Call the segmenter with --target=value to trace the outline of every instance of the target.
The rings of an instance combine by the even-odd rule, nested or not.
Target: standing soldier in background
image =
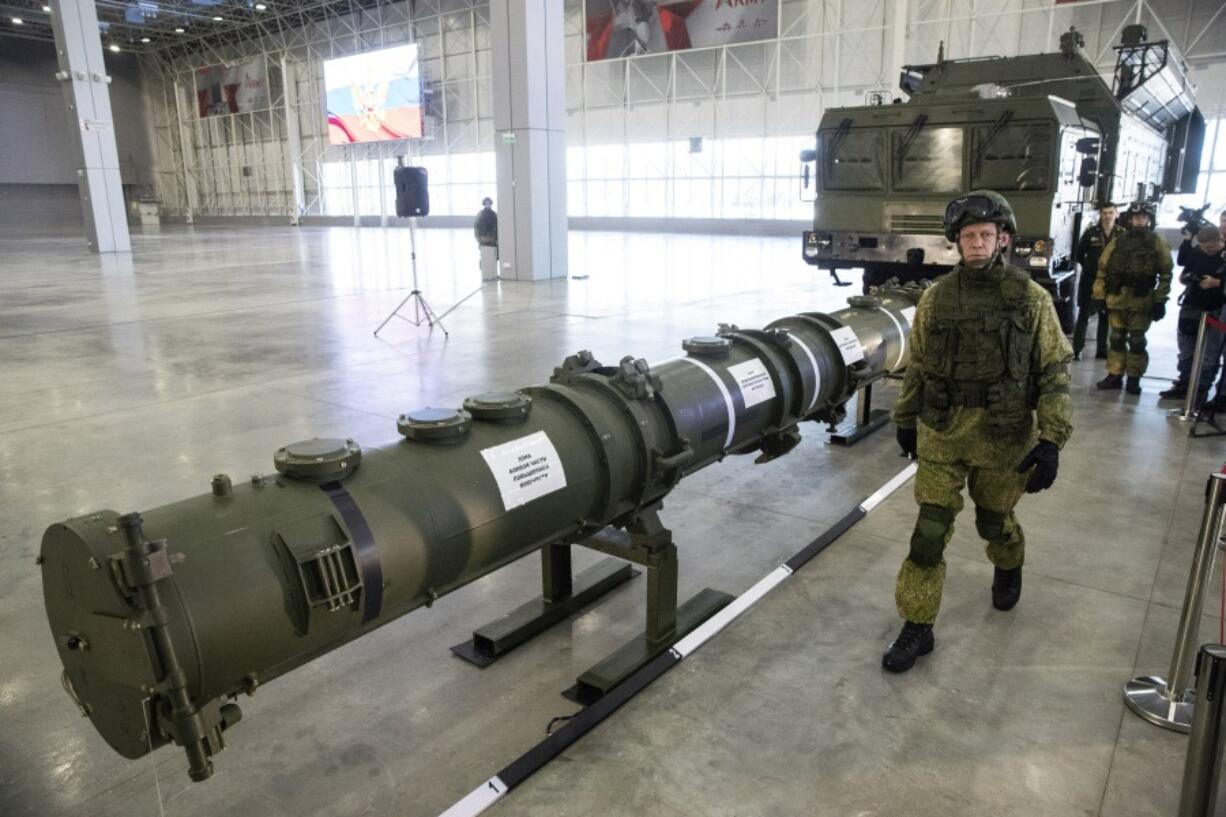
[[[1096,359],[1106,359],[1107,355],[1109,329],[1106,310],[1091,299],[1102,251],[1112,240],[1125,232],[1124,228],[1117,223],[1117,207],[1110,202],[1099,207],[1099,221],[1084,232],[1076,248],[1075,260],[1082,267],[1077,289],[1078,313],[1073,339],[1074,359],[1080,360],[1082,351],[1085,345],[1088,322],[1092,311],[1097,315],[1096,334]]]
[[[493,201],[488,196],[482,200],[482,209],[476,217],[474,224],[474,234],[479,245],[496,247],[498,243],[498,223],[496,214],[492,208]]]
[[[1140,379],[1147,369],[1146,334],[1151,323],[1164,317],[1171,284],[1172,270],[1171,250],[1165,241],[1153,231],[1153,212],[1146,204],[1137,201],[1122,216],[1128,232],[1112,241],[1102,254],[1094,287],[1094,299],[1106,301],[1111,332],[1107,362],[1107,376],[1096,384],[1099,390],[1119,390],[1124,383],[1123,376],[1127,374],[1126,392],[1136,395],[1141,393]]]
[[[893,414],[902,451],[919,459],[914,491],[920,508],[907,556],[896,580],[896,602],[905,626],[882,657],[885,670],[902,673],[934,648],[933,626],[940,604],[946,567],[943,552],[952,535],[954,519],[963,506],[962,489],[966,486],[975,505],[975,524],[995,568],[991,602],[997,610],[1010,610],[1020,597],[1025,536],[1012,510],[1023,495],[1050,488],[1056,477],[1060,450],[1072,432],[1068,365],[1073,353],[1060,327],[1051,297],[1024,271],[1005,265],[1001,257],[1017,227],[1011,206],[999,193],[980,189],[950,202],[943,221],[946,237],[957,244],[961,262],[922,294],[913,323],[911,360]]]

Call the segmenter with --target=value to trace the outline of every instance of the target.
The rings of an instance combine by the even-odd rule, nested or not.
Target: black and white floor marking
[[[596,702],[584,708],[553,733],[446,810],[440,817],[469,817],[480,814],[591,730],[622,705],[700,647],[863,518],[914,476],[918,466],[913,462],[786,562],[764,577],[667,651],[663,652]]]

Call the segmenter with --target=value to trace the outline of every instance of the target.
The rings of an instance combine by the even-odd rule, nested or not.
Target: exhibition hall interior
[[[1226,734],[1226,3],[1219,0],[0,0],[0,814],[6,817],[431,816],[505,815],[1190,817],[1220,813]]]

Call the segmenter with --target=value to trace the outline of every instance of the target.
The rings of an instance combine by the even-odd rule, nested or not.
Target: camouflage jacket
[[[1130,231],[1108,243],[1099,260],[1099,273],[1094,282],[1093,299],[1106,301],[1108,308],[1143,308],[1148,305],[1165,303],[1170,295],[1173,265],[1170,246],[1155,232],[1146,231],[1148,240],[1132,235]],[[1144,292],[1136,292],[1128,281],[1120,292],[1108,292],[1108,275],[1113,257],[1122,250],[1139,253],[1143,256],[1134,261],[1152,272],[1152,285],[1146,287]]]
[[[935,461],[962,462],[985,467],[1004,467],[1021,458],[1039,437],[1062,448],[1071,434],[1072,402],[1068,392],[1070,380],[1068,365],[1072,358],[1071,346],[1061,330],[1050,295],[1024,272],[998,262],[986,270],[972,270],[959,265],[925,292],[918,305],[910,338],[912,353],[900,395],[894,407],[893,419],[902,428],[919,426],[920,457]],[[1000,302],[1005,303],[1003,291],[1007,280],[1021,291],[1016,316],[1019,331],[1028,342],[1028,418],[1012,432],[1003,433],[993,425],[987,406],[953,405],[948,411],[948,421],[940,431],[920,419],[931,396],[925,397],[925,383],[931,383],[932,372],[926,372],[923,361],[932,359],[926,344],[938,328],[934,304],[950,295],[949,288],[955,288],[958,301],[972,287],[1001,285]],[[964,356],[978,350],[964,350]]]

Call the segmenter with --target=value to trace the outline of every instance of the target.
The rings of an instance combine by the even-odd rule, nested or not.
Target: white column
[[[893,3],[887,4],[888,8],[892,10],[892,18],[887,25],[890,33],[890,49],[885,88],[891,89],[891,96],[901,96],[902,92],[898,86],[901,72],[905,62],[905,52],[909,10],[909,0],[897,0]]]
[[[59,70],[56,75],[63,83],[77,164],[78,184],[89,248],[97,252],[130,252],[131,248],[123,196],[108,87],[110,80],[105,68],[94,0],[53,0],[52,20]]]
[[[302,162],[302,147],[299,123],[298,98],[298,78],[297,65],[284,55],[281,60],[281,68],[285,102],[285,116],[287,139],[286,149],[288,169],[292,180],[293,192],[293,200],[291,206],[291,224],[296,226],[300,224],[305,205]]]
[[[497,191],[496,207],[499,217],[499,252],[503,276],[526,281],[567,277],[566,142],[565,74],[562,0],[491,0],[490,12]],[[473,213],[479,208],[479,201],[474,201]]]

